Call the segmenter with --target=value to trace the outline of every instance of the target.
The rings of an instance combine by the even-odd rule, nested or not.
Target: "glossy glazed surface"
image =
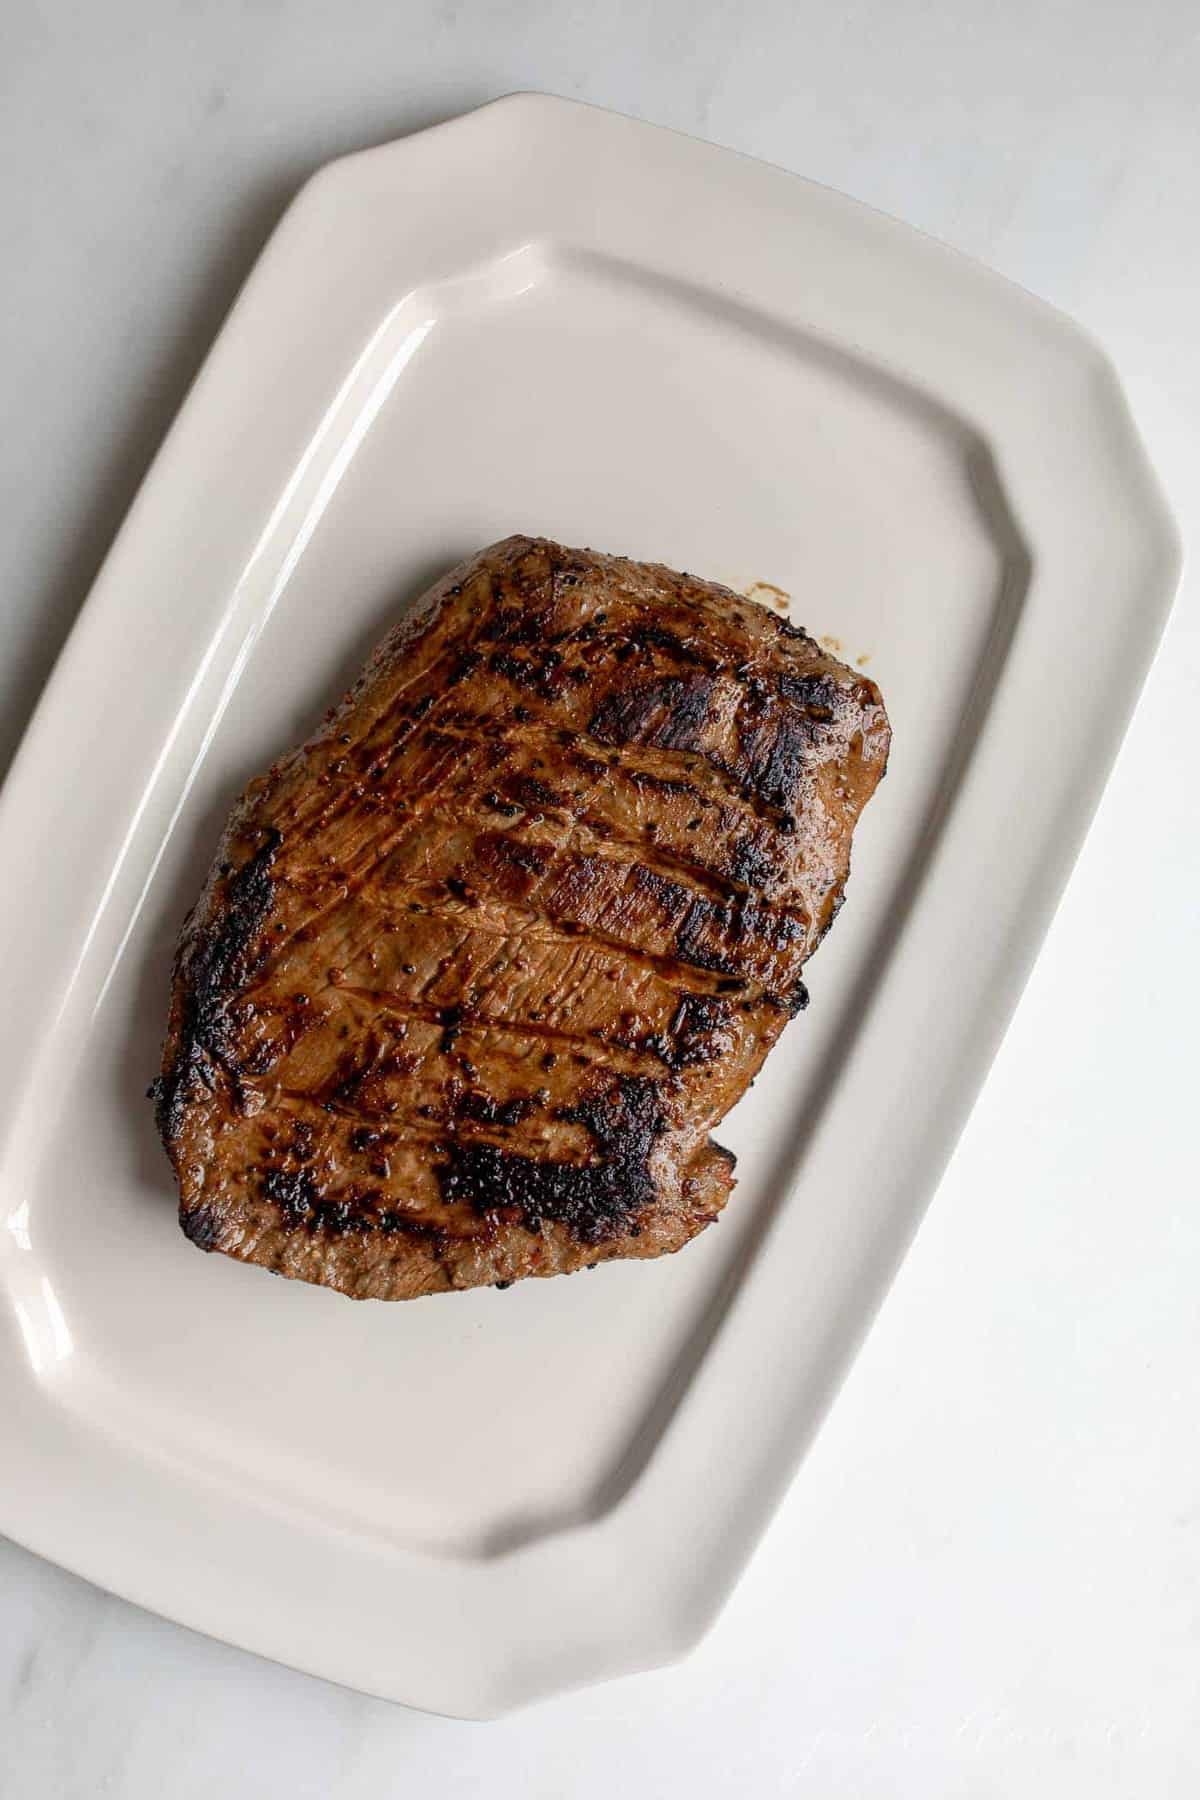
[[[266,253],[131,515],[25,743],[0,819],[30,865],[54,866],[32,954],[12,972],[9,1006],[22,1023],[3,1082],[9,1209],[2,1270],[12,1309],[2,1374],[12,1407],[4,1528],[121,1592],[284,1660],[423,1705],[484,1714],[582,1680],[663,1659],[694,1639],[725,1595],[826,1405],[947,1156],[1065,878],[1156,639],[1177,569],[1176,545],[1108,365],[1067,321],[945,250],[824,190],[691,142],[565,104],[520,99],[327,171],[303,194]],[[204,1263],[179,1239],[142,1090],[155,1062],[169,950],[234,796],[358,664],[402,599],[531,510],[553,535],[701,570],[737,589],[770,582],[880,678],[903,753],[856,846],[855,900],[819,965],[839,1004],[813,1008],[726,1127],[744,1173],[740,1206],[647,1290],[642,1269],[464,1297],[448,1308],[364,1309]],[[566,439],[546,424],[564,392],[589,428]],[[136,681],[141,705],[95,715],[96,695]],[[770,1367],[776,1407],[748,1416],[743,1398]],[[327,1598],[318,1615],[294,1589],[300,1558]]]

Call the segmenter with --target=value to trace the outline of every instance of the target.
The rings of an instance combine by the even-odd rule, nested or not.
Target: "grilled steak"
[[[840,908],[855,821],[885,769],[890,729],[874,683],[825,654],[805,632],[728,590],[661,568],[514,536],[451,572],[380,646],[356,685],[313,738],[250,785],[230,819],[211,875],[178,945],[162,1074],[154,1086],[159,1127],[179,1183],[181,1225],[193,1243],[355,1296],[397,1299],[675,1251],[718,1216],[733,1184],[733,1159],[708,1134],[748,1085],[789,1018],[807,1003],[800,970]]]

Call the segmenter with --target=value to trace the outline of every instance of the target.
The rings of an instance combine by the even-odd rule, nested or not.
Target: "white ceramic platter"
[[[799,178],[655,129],[558,100],[522,96],[322,171],[293,204],[242,295],[135,504],[49,686],[2,799],[0,923],[6,965],[0,1216],[0,1529],[103,1585],[202,1630],[367,1691],[454,1714],[486,1716],[563,1687],[672,1658],[702,1632],[747,1558],[894,1271],[998,1042],[1109,769],[1177,580],[1177,543],[1109,365],[1070,322],[933,242]],[[740,1183],[723,1222],[675,1259],[405,1305],[354,1302],[194,1251],[177,1230],[172,1186],[143,1092],[156,1067],[172,941],[212,853],[221,817],[247,777],[306,732],[407,600],[462,555],[517,529],[669,563],[742,588],[767,582],[881,682],[895,728],[891,773],[861,825],[846,911],[809,971],[813,1000],[720,1135],[739,1155]]]

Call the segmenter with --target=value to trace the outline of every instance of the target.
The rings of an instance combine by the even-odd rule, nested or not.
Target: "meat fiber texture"
[[[447,575],[383,641],[353,689],[312,738],[250,784],[229,820],[212,872],[180,938],[156,1107],[159,1127],[179,1183],[181,1227],[195,1245],[357,1297],[392,1299],[563,1273],[615,1258],[651,1258],[679,1249],[719,1216],[734,1183],[734,1158],[710,1137],[807,996],[800,972],[841,906],[855,822],[886,768],[890,728],[874,682],[829,656],[806,632],[732,591],[665,568],[519,536],[494,545]]]

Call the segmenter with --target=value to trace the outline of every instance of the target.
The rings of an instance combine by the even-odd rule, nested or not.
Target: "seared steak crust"
[[[889,727],[875,684],[824,653],[806,633],[732,592],[666,569],[515,536],[451,572],[383,642],[353,689],[311,740],[250,785],[229,821],[213,870],[180,939],[157,1104],[158,1125],[179,1182],[181,1226],[194,1243],[359,1297],[393,1298],[564,1272],[611,1258],[675,1251],[718,1216],[733,1183],[733,1160],[708,1134],[744,1090],[789,1018],[808,1001],[800,971],[841,906],[854,824],[886,767]]]

